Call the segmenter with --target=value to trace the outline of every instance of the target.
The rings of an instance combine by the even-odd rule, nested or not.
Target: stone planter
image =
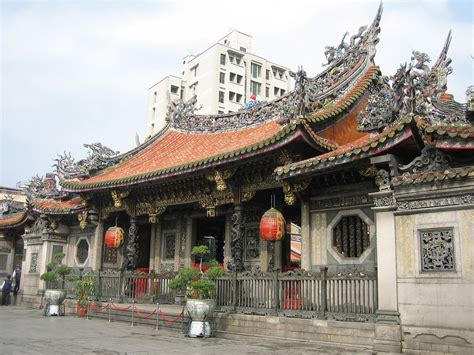
[[[61,309],[61,305],[66,297],[66,290],[62,290],[46,289],[44,295],[46,302],[45,310],[44,314],[47,316],[60,316],[65,314]]]
[[[211,328],[210,324],[208,320],[211,316],[216,306],[216,301],[213,299],[188,299],[186,303],[186,308],[192,320],[189,329],[188,333],[189,337],[211,337]]]

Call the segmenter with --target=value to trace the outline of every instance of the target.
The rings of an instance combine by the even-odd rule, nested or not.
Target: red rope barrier
[[[171,320],[168,318],[166,316],[160,309],[159,311],[160,315],[162,316],[163,320],[167,322],[174,323],[181,317],[182,317],[184,313],[184,309],[175,319]]]
[[[156,309],[152,311],[153,312],[146,314],[148,313],[144,313],[140,312],[138,308],[136,307],[135,306],[135,311],[139,317],[144,318],[149,318],[155,314],[156,314]]]
[[[132,306],[130,305],[126,307],[121,308],[116,306],[116,305],[112,303],[111,305],[114,310],[121,311],[125,311],[129,310]]]
[[[101,307],[97,307],[92,303],[90,303],[90,305],[91,309],[92,309],[97,312],[101,312],[106,309],[109,305],[110,304],[106,304],[106,305]]]

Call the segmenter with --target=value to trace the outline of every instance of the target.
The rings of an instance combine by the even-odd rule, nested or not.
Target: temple
[[[452,70],[448,52],[452,33],[440,47],[440,54],[431,66],[428,55],[418,51],[392,76],[384,76],[374,60],[379,39],[382,5],[371,23],[337,45],[326,47],[326,70],[312,78],[301,68],[293,73],[295,89],[271,102],[259,103],[228,115],[194,115],[196,99],[171,104],[163,130],[123,155],[98,143],[89,145],[89,157],[77,161],[67,153],[56,159],[56,175],[34,179],[24,186],[29,201],[24,209],[0,218],[0,230],[22,226],[25,245],[23,299],[34,299],[46,286],[39,278],[54,252],[64,251],[68,265],[82,271],[115,272],[172,273],[193,264],[192,246],[209,245],[213,258],[234,274],[263,278],[279,270],[278,277],[304,281],[314,274],[323,275],[326,299],[315,307],[305,307],[305,296],[295,303],[283,290],[280,295],[279,316],[317,319],[366,325],[364,336],[374,350],[386,351],[447,349],[471,351],[474,338],[472,295],[474,291],[473,249],[474,211],[474,163],[473,96],[471,87],[466,105],[457,102],[447,91],[447,79]],[[282,212],[289,228],[284,240],[273,243],[259,239],[259,220],[271,206]],[[122,247],[111,248],[104,244],[104,231],[116,225],[127,231]],[[264,302],[256,302],[243,313],[269,314]],[[56,188],[56,176],[62,189]]]

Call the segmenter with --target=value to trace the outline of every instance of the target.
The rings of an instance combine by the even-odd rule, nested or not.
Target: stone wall
[[[437,210],[396,215],[396,239],[398,295],[399,308],[404,342],[404,347],[417,350],[454,351],[470,347],[474,344],[474,270],[474,247],[473,243],[474,217],[474,209],[445,211]],[[446,270],[424,271],[422,267],[427,268],[437,261],[427,256],[430,251],[422,247],[420,234],[424,231],[434,232],[447,229],[452,237],[452,242],[447,247],[454,256],[454,263]],[[437,247],[433,252],[441,250]]]

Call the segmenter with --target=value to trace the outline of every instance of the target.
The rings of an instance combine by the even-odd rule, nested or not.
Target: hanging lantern
[[[264,240],[271,241],[278,241],[282,239],[285,235],[285,227],[286,223],[282,213],[275,209],[276,208],[272,208],[265,212],[261,219],[259,228],[260,232],[260,238]]]
[[[105,245],[109,248],[116,248],[120,247],[123,243],[125,234],[123,229],[115,226],[116,227],[111,227],[106,230],[104,241]]]

